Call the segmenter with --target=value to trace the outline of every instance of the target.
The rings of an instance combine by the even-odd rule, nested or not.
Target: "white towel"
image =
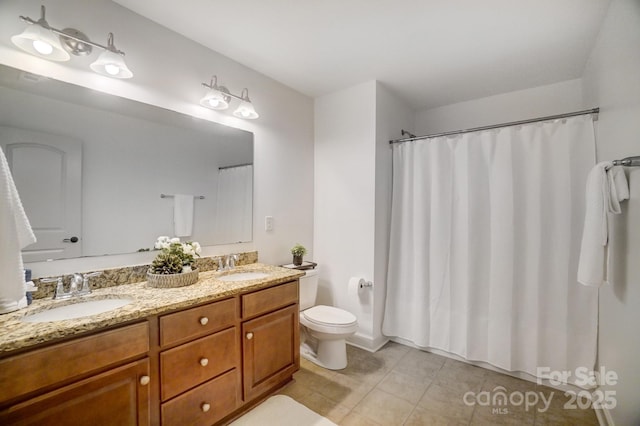
[[[176,237],[186,237],[192,235],[194,208],[194,195],[179,194],[175,194],[174,199],[174,232]]]
[[[25,295],[25,281],[21,249],[35,242],[36,240],[21,202],[5,156],[0,147],[0,276],[0,313],[11,312],[27,305]]]
[[[600,162],[590,172],[587,179],[586,196],[586,211],[578,269],[578,281],[585,285],[598,287],[608,282],[608,267],[607,250],[610,240],[608,230],[608,214],[621,214],[620,202],[627,199],[629,195],[628,183],[622,167],[612,167],[612,162]]]

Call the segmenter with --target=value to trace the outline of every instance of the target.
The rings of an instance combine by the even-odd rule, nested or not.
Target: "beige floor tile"
[[[438,371],[443,365],[444,365],[446,358],[433,354],[415,349],[411,349],[405,356],[400,359],[393,369],[394,370],[404,374],[417,376],[430,379],[435,377]]]
[[[569,398],[563,392],[426,352],[390,342],[378,353],[372,353],[353,347],[349,350],[349,364],[346,369],[337,371],[326,370],[306,360],[301,360],[301,370],[294,375],[294,381],[280,390],[281,394],[287,395],[340,425],[388,426],[397,424],[414,425],[504,425],[517,424],[598,426],[597,419],[593,410],[575,410],[564,407]],[[476,391],[480,382],[482,390],[491,393],[497,387],[502,387],[507,394],[514,392],[543,392],[547,399],[553,394],[548,411],[542,412],[537,410],[544,407],[542,402],[526,411],[524,405],[515,406],[511,405],[496,407],[508,411],[504,414],[490,406],[469,406],[464,403],[464,394],[471,390]]]
[[[373,389],[354,409],[354,412],[374,421],[386,426],[402,425],[414,408],[414,405],[400,398],[377,389]]]
[[[374,385],[366,381],[363,382],[347,376],[336,375],[331,383],[328,383],[313,389],[317,392],[351,409],[355,407],[374,387]]]
[[[313,411],[321,415],[338,424],[343,420],[350,411],[350,409],[316,392],[311,392],[311,393],[303,397],[298,401]]]
[[[385,426],[370,419],[352,411],[340,422],[339,426]]]
[[[487,370],[487,374],[482,389],[485,390],[491,391],[497,387],[503,387],[509,392],[518,391],[522,392],[531,391],[537,391],[538,387],[536,383],[517,378],[504,374]]]
[[[466,426],[469,422],[454,417],[450,417],[445,414],[417,406],[404,424],[404,426]]]
[[[283,387],[278,393],[284,395],[291,397],[295,400],[299,400],[304,397],[308,395],[313,391],[308,387],[298,381],[294,380]]]
[[[421,399],[418,404],[421,408],[435,412],[450,417],[465,421],[470,419],[474,411],[474,407],[465,403],[463,398],[466,391],[451,388],[432,383]]]
[[[346,368],[341,370],[337,370],[333,372],[336,377],[347,377],[363,383],[376,384],[385,377],[389,369],[386,369],[383,362],[377,359],[370,357],[365,359],[350,360]]]
[[[405,356],[411,348],[394,342],[389,342],[380,349],[374,353],[370,354],[373,358],[382,360],[384,363],[386,368],[391,369],[399,362],[401,358]]]
[[[391,394],[406,400],[415,405],[420,400],[431,383],[431,380],[418,377],[412,375],[408,375],[395,371],[390,371],[387,375],[377,386],[377,388]]]
[[[486,370],[456,361],[448,360],[445,364],[437,373],[433,381],[439,385],[465,392],[469,391],[478,392],[482,389],[486,375]]]

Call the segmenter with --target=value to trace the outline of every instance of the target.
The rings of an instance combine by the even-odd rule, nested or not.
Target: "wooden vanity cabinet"
[[[238,298],[236,297],[181,311],[159,317],[161,350],[159,354],[160,364],[160,376],[161,420],[163,425],[179,425],[184,424],[210,426],[236,410],[241,404],[241,369],[238,325],[239,321]]]
[[[0,425],[140,425],[159,424],[169,426],[186,424],[207,426],[229,422],[290,379],[299,368],[298,284],[296,280],[158,316],[152,316],[141,322],[38,348],[0,359]]]
[[[242,346],[243,362],[243,388],[245,401],[249,401],[280,385],[290,378],[299,368],[299,320],[298,297],[298,282],[295,281],[244,295],[242,297],[243,318],[242,329],[243,342]]]
[[[97,425],[101,424],[144,425],[150,424],[150,403],[151,393],[148,386],[152,378],[147,355],[149,348],[149,329],[147,321],[140,323],[102,332],[5,358],[0,361],[0,424],[23,425]]]

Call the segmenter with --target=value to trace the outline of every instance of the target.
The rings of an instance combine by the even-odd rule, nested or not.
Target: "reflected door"
[[[8,127],[0,127],[0,143],[7,159],[24,208],[37,239],[37,243],[27,246],[23,251],[23,262],[30,262],[82,256],[81,221],[81,175],[82,145],[80,141],[55,135]]]

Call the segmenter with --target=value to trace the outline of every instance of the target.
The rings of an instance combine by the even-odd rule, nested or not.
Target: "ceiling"
[[[292,0],[145,0],[113,0],[123,6],[306,95],[316,97],[371,80],[378,80],[416,109],[430,108],[581,77],[585,65],[611,0]]]

